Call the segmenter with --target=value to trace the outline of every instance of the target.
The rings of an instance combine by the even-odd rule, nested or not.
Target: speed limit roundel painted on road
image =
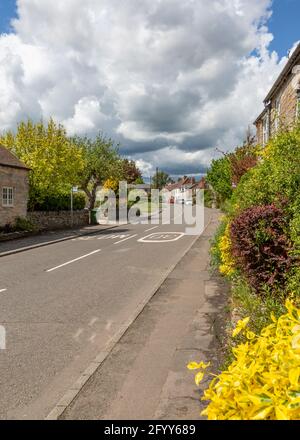
[[[156,243],[173,242],[178,240],[182,238],[185,234],[186,233],[174,232],[156,232],[158,233],[153,233],[146,236],[138,240],[138,242],[149,243]]]

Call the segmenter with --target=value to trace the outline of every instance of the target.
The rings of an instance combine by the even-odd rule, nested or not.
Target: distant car
[[[186,201],[185,199],[185,204],[188,205],[193,205],[193,200],[191,199],[187,199]]]

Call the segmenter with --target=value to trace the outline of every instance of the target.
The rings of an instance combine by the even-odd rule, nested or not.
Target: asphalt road
[[[135,225],[129,224],[95,234],[0,258],[0,325],[6,328],[6,350],[0,350],[0,419],[43,419],[91,362],[116,333],[136,308],[164,278],[170,269],[178,262],[194,240],[196,236],[185,235],[185,225],[173,224],[161,224]],[[205,224],[209,221],[210,213],[209,209],[206,213]],[[175,213],[176,222],[180,220]]]

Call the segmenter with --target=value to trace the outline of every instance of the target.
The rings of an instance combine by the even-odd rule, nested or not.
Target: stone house
[[[263,111],[258,117],[254,123],[256,127],[257,139],[258,144],[265,145],[272,136],[278,131],[281,126],[288,129],[294,125],[296,119],[299,115],[300,96],[300,42],[297,47],[291,55],[286,65],[272,87],[265,99],[264,102],[265,107]]]
[[[29,192],[28,178],[29,170],[25,165],[8,150],[0,145],[0,227],[13,223],[17,217],[26,217],[27,213],[28,192]]]

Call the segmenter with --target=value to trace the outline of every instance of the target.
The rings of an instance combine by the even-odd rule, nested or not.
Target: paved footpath
[[[46,245],[51,242],[69,240],[78,237],[92,234],[116,227],[113,225],[92,225],[90,226],[86,226],[79,228],[59,230],[49,231],[38,234],[16,239],[12,240],[2,241],[0,243],[0,257],[8,254],[9,253],[17,252],[21,251],[26,248],[31,247],[37,247]]]
[[[215,212],[207,229],[183,258],[179,262],[141,313],[114,347],[110,354],[98,368],[62,415],[60,419],[108,419],[112,420],[123,419],[172,419],[183,420],[200,419],[199,413],[204,405],[199,399],[203,390],[208,385],[206,380],[199,389],[194,385],[193,372],[187,370],[186,366],[189,361],[211,361],[216,372],[221,357],[224,316],[228,297],[226,285],[209,271],[209,241],[217,227],[219,214]]]

